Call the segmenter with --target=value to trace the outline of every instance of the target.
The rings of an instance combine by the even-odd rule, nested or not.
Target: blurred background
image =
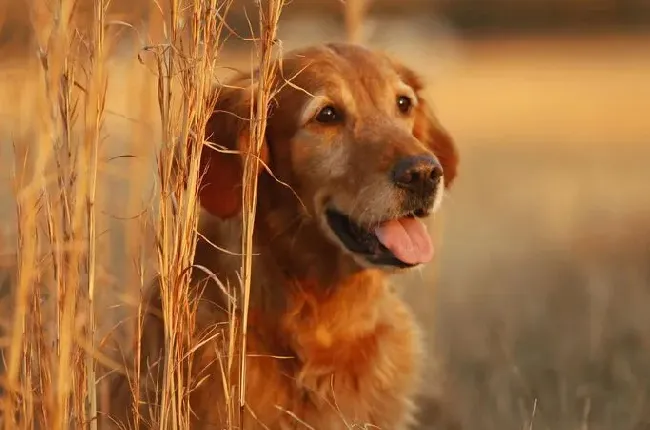
[[[398,279],[426,331],[432,374],[436,363],[444,369],[445,397],[456,410],[467,429],[650,430],[650,0],[369,0],[357,38],[369,45],[390,52],[421,73],[430,84],[430,96],[441,120],[455,138],[461,154],[460,174],[434,230],[438,243],[438,259],[431,268]],[[104,158],[99,198],[104,200],[103,276],[106,310],[124,309],[124,294],[138,277],[136,268],[147,234],[142,222],[132,219],[136,214],[151,210],[154,152],[159,138],[154,75],[137,56],[164,31],[158,12],[147,0],[112,0],[110,7],[112,50]],[[37,10],[30,13],[25,0],[0,0],[0,186],[4,244],[11,249],[14,228],[11,189],[12,138],[29,135],[39,86],[36,46],[42,28]],[[293,0],[285,8],[279,34],[284,50],[311,43],[346,39],[345,2],[334,0]],[[224,77],[231,67],[250,67],[250,43],[232,35],[225,45],[221,61]],[[231,29],[250,37],[246,16],[254,18],[254,1],[236,1],[227,18]],[[431,376],[424,382],[422,429],[428,429],[436,387]],[[82,27],[93,3],[80,0],[77,21]],[[127,153],[136,157],[114,159]]]

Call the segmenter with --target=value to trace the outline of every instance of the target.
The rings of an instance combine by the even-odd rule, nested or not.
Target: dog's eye
[[[410,98],[406,96],[399,96],[397,99],[397,106],[400,111],[401,112],[405,114],[410,112],[411,109],[413,104],[411,98]]]
[[[332,106],[326,106],[321,109],[318,113],[315,118],[319,123],[326,124],[330,124],[335,123],[340,121],[342,117],[338,111]]]

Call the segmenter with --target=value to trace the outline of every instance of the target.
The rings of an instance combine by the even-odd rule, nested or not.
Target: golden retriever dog
[[[412,313],[388,283],[389,275],[421,266],[430,261],[435,253],[424,220],[439,208],[444,192],[456,176],[457,152],[450,136],[439,124],[425,98],[423,84],[413,71],[383,54],[354,44],[324,44],[289,52],[279,60],[277,83],[291,77],[292,85],[282,85],[270,108],[262,157],[269,169],[260,169],[257,213],[254,237],[254,262],[247,347],[246,410],[244,421],[233,428],[254,429],[304,429],[329,430],[355,428],[408,429],[415,421],[414,399],[418,391],[422,354],[420,335]],[[221,89],[214,113],[208,124],[206,140],[234,151],[224,152],[207,147],[202,152],[201,218],[199,227],[204,237],[198,243],[194,264],[210,270],[223,282],[238,286],[241,257],[241,200],[242,152],[247,151],[251,91],[256,79],[242,75]],[[192,430],[227,428],[223,375],[218,351],[223,349],[224,335],[197,348],[192,367],[197,384],[191,392]],[[202,270],[193,273],[192,291],[199,299],[195,339],[229,320],[222,288]],[[159,359],[163,340],[162,322],[154,311],[148,316],[142,331],[143,352],[148,368]],[[117,419],[129,407],[118,403],[113,409]],[[161,306],[155,287],[150,305]],[[113,400],[128,395],[115,390]],[[210,242],[234,252],[218,251]],[[147,415],[151,405],[145,405],[142,414]]]

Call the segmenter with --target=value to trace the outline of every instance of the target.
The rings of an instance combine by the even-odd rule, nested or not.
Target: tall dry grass
[[[48,32],[37,35],[40,66],[39,73],[43,94],[38,117],[42,121],[32,133],[15,139],[14,189],[16,200],[17,240],[15,299],[6,358],[6,372],[2,419],[5,428],[62,428],[86,426],[96,428],[97,396],[95,366],[95,244],[96,238],[95,203],[98,156],[106,94],[104,22],[105,2],[95,3],[94,25],[89,38],[76,34],[70,25],[75,3],[63,0],[51,6],[51,25]]]
[[[44,0],[31,4],[38,55],[38,84],[32,110],[19,117],[32,121],[11,138],[16,228],[15,253],[6,258],[9,277],[2,285],[3,309],[11,313],[3,327],[2,425],[6,429],[41,429],[98,428],[99,417],[110,400],[104,381],[114,372],[126,373],[137,404],[148,399],[138,399],[145,369],[139,369],[140,342],[132,348],[122,346],[121,356],[108,354],[103,348],[114,333],[99,330],[107,311],[98,312],[98,291],[106,287],[106,262],[98,262],[101,251],[97,196],[100,171],[111,169],[103,164],[104,143],[110,131],[105,128],[112,53],[117,47],[107,37],[108,25],[120,25],[134,31],[140,30],[125,22],[112,22],[106,17],[110,0],[94,0],[89,33],[75,26],[75,0]],[[163,40],[139,37],[152,42],[140,48],[142,67],[154,70],[160,142],[156,158],[154,242],[164,324],[164,360],[160,402],[154,427],[162,429],[189,429],[191,413],[188,394],[192,386],[192,355],[196,347],[192,342],[196,306],[188,292],[197,236],[198,211],[197,194],[205,126],[219,93],[214,84],[231,0],[170,0],[152,3],[152,9],[164,15]],[[257,109],[251,109],[250,134],[254,150],[245,157],[243,198],[244,210],[241,277],[242,285],[232,288],[232,313],[227,366],[237,368],[238,379],[225,385],[232,426],[241,421],[245,409],[247,304],[250,293],[252,243],[260,149],[263,140],[267,108],[275,90],[273,57],[277,50],[276,31],[284,0],[259,2],[259,39],[253,39],[259,82],[254,88]],[[147,289],[142,261],[136,261],[137,289]],[[142,305],[136,299],[137,322],[134,335],[137,340],[142,330]],[[150,137],[133,132],[132,139]]]

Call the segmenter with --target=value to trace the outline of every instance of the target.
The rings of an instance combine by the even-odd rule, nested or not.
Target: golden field
[[[398,38],[371,42],[394,53],[423,74],[431,84],[430,91],[440,117],[456,139],[462,157],[458,183],[449,194],[436,229],[439,257],[434,266],[397,280],[422,321],[432,360],[443,363],[451,392],[446,395],[468,429],[641,430],[650,427],[650,83],[650,35],[601,34],[588,36],[462,39],[451,34],[434,38],[429,34],[399,33],[400,24],[393,24]],[[140,284],[154,273],[153,222],[156,216],[156,152],[162,142],[155,79],[150,60],[138,61],[139,46],[123,43],[106,62],[107,95],[97,175],[97,286],[96,291],[98,339],[115,328],[119,320],[132,318]],[[0,63],[0,203],[2,255],[8,258],[16,251],[17,223],[13,173],[16,169],[14,145],[23,144],[37,152],[36,139],[41,133],[45,89],[39,63],[31,56],[4,57]],[[280,23],[281,37],[286,48],[332,36],[326,28],[316,36],[303,37],[299,23]],[[248,53],[240,48],[222,52],[217,76],[228,76],[231,67],[248,68]],[[427,395],[423,399],[422,429],[427,429]],[[128,338],[128,323],[118,326]]]

